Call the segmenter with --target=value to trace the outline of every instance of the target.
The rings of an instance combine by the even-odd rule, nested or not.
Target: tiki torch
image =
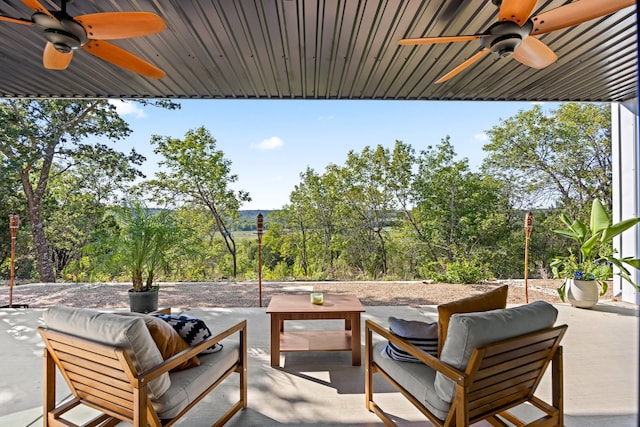
[[[258,247],[258,273],[259,295],[259,306],[262,307],[262,252],[261,243],[263,231],[263,216],[260,212],[257,216],[257,225]]]
[[[530,236],[532,228],[533,216],[531,212],[528,212],[525,217],[525,269],[524,273],[525,289],[525,300],[527,304],[529,302],[528,295],[528,255]]]
[[[15,277],[14,276],[15,248],[18,229],[20,222],[19,216],[15,214],[9,215],[9,225],[11,240],[11,247],[10,270],[10,280],[9,303],[9,308],[13,307],[12,301],[12,297],[14,282]]]

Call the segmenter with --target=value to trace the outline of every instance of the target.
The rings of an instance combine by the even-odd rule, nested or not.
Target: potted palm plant
[[[132,282],[132,287],[128,292],[131,311],[140,312],[148,312],[157,310],[159,286],[154,283],[157,273],[162,269],[167,270],[171,267],[168,262],[168,253],[177,242],[178,228],[174,218],[169,211],[162,210],[155,212],[149,209],[140,202],[134,202],[120,209],[116,215],[119,232],[112,236],[109,245],[112,249],[109,254],[112,264],[126,271]]]
[[[592,204],[589,226],[578,220],[570,220],[566,214],[561,214],[560,218],[566,228],[552,230],[557,234],[570,238],[578,244],[577,248],[569,248],[567,255],[555,257],[550,264],[554,278],[564,279],[563,284],[557,290],[562,301],[568,300],[573,306],[583,308],[592,308],[597,302],[599,297],[607,291],[607,280],[613,277],[612,265],[619,269],[616,273],[637,289],[640,289],[632,280],[628,267],[640,269],[640,260],[629,257],[619,258],[615,253],[612,246],[612,241],[614,237],[633,227],[640,222],[640,218],[631,218],[611,225],[610,218],[600,200],[596,198]]]

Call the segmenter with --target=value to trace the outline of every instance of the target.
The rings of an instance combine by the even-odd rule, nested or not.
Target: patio
[[[265,308],[209,308],[205,309],[187,309],[184,313],[202,318],[213,331],[243,319],[248,320],[249,366],[248,408],[232,419],[227,426],[268,426],[275,425],[298,426],[377,426],[383,424],[376,416],[366,410],[364,404],[364,367],[351,367],[351,354],[342,352],[322,353],[285,353],[281,359],[281,368],[270,368],[269,323]],[[608,301],[599,303],[593,310],[576,309],[564,304],[555,305],[559,311],[558,323],[567,323],[569,328],[564,340],[564,375],[565,425],[579,427],[609,425],[619,427],[638,425],[638,306]],[[42,343],[36,329],[41,323],[42,309],[1,309],[2,328],[0,341],[3,351],[3,361],[0,370],[3,386],[0,392],[0,425],[11,427],[41,425],[42,365]],[[387,384],[380,381],[376,389],[383,407],[404,426],[430,426],[419,414]],[[385,325],[389,315],[411,319],[436,320],[436,306],[368,306],[361,320],[370,319]],[[196,407],[178,424],[193,427],[209,425],[208,416],[222,411],[215,402],[227,399],[229,393],[236,393],[235,377]],[[308,329],[334,325],[329,321],[291,323],[296,327]],[[538,393],[545,398],[548,384],[542,383]],[[60,387],[58,399],[68,397],[68,391]]]

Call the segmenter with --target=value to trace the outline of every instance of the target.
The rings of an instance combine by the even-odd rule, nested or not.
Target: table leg
[[[271,367],[278,367],[280,364],[280,333],[283,322],[277,314],[271,313],[271,327],[270,340],[271,362]]]
[[[353,320],[351,321],[352,339],[352,366],[361,366],[361,336],[360,317],[360,313],[358,312],[353,314]]]
[[[345,330],[351,330],[352,328],[351,323],[352,325],[351,319],[349,318],[345,318]]]

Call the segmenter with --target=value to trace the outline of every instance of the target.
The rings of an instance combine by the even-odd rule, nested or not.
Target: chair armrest
[[[221,340],[230,336],[240,331],[240,340],[246,340],[246,331],[247,323],[245,319],[235,325],[221,332],[214,336],[208,338],[196,346],[186,349],[166,360],[162,363],[147,371],[140,374],[138,378],[143,378],[147,382],[152,380],[167,372],[190,359]]]
[[[392,333],[387,329],[376,323],[370,320],[365,320],[365,332],[366,336],[373,332],[386,339],[403,350],[415,357],[421,362],[444,375],[453,381],[460,384],[465,384],[468,376],[463,372],[443,362],[439,359],[424,351],[416,347],[405,339]]]

